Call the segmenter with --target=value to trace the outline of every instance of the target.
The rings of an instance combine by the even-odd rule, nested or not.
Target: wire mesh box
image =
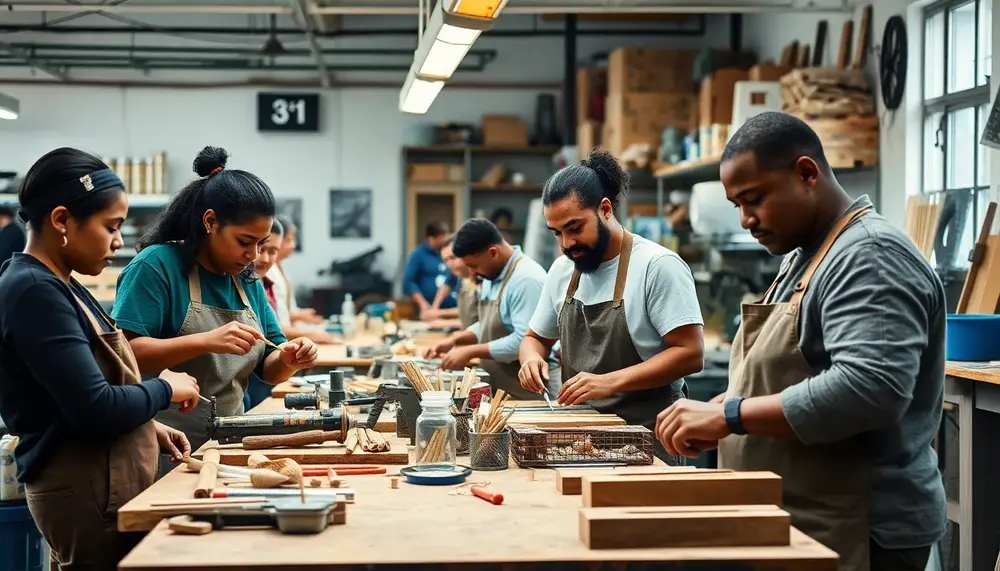
[[[510,425],[512,457],[520,467],[540,467],[552,464],[581,464],[618,462],[630,465],[649,465],[653,463],[653,453],[654,437],[652,431],[642,426],[620,426],[577,428],[540,428]]]

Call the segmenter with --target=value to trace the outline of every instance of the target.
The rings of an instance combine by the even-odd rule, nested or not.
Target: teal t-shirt
[[[116,297],[111,314],[121,329],[143,336],[164,339],[177,337],[190,304],[190,289],[179,246],[172,244],[160,244],[145,248],[124,268],[118,280]],[[220,275],[209,272],[198,265],[202,294],[202,302],[210,306],[239,311],[244,306],[230,275]],[[261,283],[256,280],[241,283],[265,337],[277,345],[286,341]],[[265,357],[274,349],[266,346]],[[262,361],[257,368],[257,374],[261,374]]]

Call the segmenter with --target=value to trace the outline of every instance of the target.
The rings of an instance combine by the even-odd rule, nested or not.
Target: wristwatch
[[[746,435],[740,416],[740,406],[745,397],[733,397],[726,400],[724,404],[724,413],[727,426],[731,433],[737,435]]]

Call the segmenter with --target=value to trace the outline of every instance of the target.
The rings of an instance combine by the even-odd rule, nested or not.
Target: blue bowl
[[[992,314],[948,314],[947,318],[946,343],[946,359],[954,361],[987,361],[1000,360],[1000,315]]]

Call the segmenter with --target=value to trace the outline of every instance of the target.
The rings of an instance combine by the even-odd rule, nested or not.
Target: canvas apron
[[[480,327],[480,343],[486,343],[508,336],[510,332],[502,321],[500,311],[500,303],[507,284],[523,257],[521,256],[510,267],[500,286],[494,300],[479,300],[477,305]],[[489,359],[481,359],[479,366],[490,374],[490,383],[495,391],[502,389],[514,399],[521,400],[537,400],[542,398],[540,394],[530,392],[521,387],[518,375],[521,366],[517,359],[508,364]]]
[[[830,444],[806,445],[794,439],[782,439],[756,435],[730,435],[719,442],[719,467],[742,471],[772,471],[782,476],[784,509],[790,512],[794,526],[839,554],[839,571],[869,571],[869,524],[870,466],[861,444],[855,439]],[[848,213],[832,228],[796,286],[790,303],[771,303],[771,299],[789,264],[771,285],[761,303],[741,305],[742,322],[732,344],[727,396],[753,397],[773,395],[816,375],[799,350],[800,305],[812,277],[833,243],[849,223],[870,208],[866,207]]]
[[[479,289],[476,283],[470,279],[464,279],[461,283],[457,303],[460,322],[463,329],[467,328],[478,321],[478,301]]]
[[[612,301],[586,305],[574,298],[580,279],[580,273],[574,270],[558,319],[561,347],[562,379],[568,380],[579,373],[606,374],[644,362],[635,347],[628,329],[623,299],[633,241],[632,234],[625,230]],[[641,425],[655,432],[656,416],[685,394],[677,382],[660,387],[633,392],[617,393],[603,399],[592,400],[588,403],[600,412],[616,414],[632,425]],[[670,465],[683,464],[683,458],[670,455],[654,437],[654,451],[657,457]]]
[[[170,369],[188,374],[196,379],[202,396],[216,398],[218,416],[224,416],[243,414],[243,395],[248,383],[248,378],[263,357],[266,348],[262,342],[257,342],[246,355],[206,353]],[[238,311],[205,305],[203,301],[197,264],[189,275],[190,303],[178,335],[183,336],[211,331],[234,321],[259,329],[257,317],[250,304],[241,283],[236,277],[231,277],[244,307]],[[203,402],[192,410],[181,414],[178,404],[172,404],[170,408],[157,414],[156,420],[182,431],[187,435],[193,450],[198,450],[208,439],[208,424],[210,416],[210,406]],[[173,468],[168,455],[162,455],[160,462],[161,474]]]
[[[114,570],[119,562],[141,537],[120,534],[117,530],[117,510],[151,485],[156,475],[159,448],[153,422],[149,421],[127,434],[111,439],[83,438],[67,442],[53,452],[38,478],[26,485],[28,506],[35,521],[51,549],[53,562],[61,570]],[[110,326],[111,331],[106,333],[89,307],[79,302],[87,314],[98,336],[99,342],[92,345],[95,360],[108,382],[117,386],[139,384],[141,377],[133,352],[126,338],[109,317],[101,312],[100,319]]]

